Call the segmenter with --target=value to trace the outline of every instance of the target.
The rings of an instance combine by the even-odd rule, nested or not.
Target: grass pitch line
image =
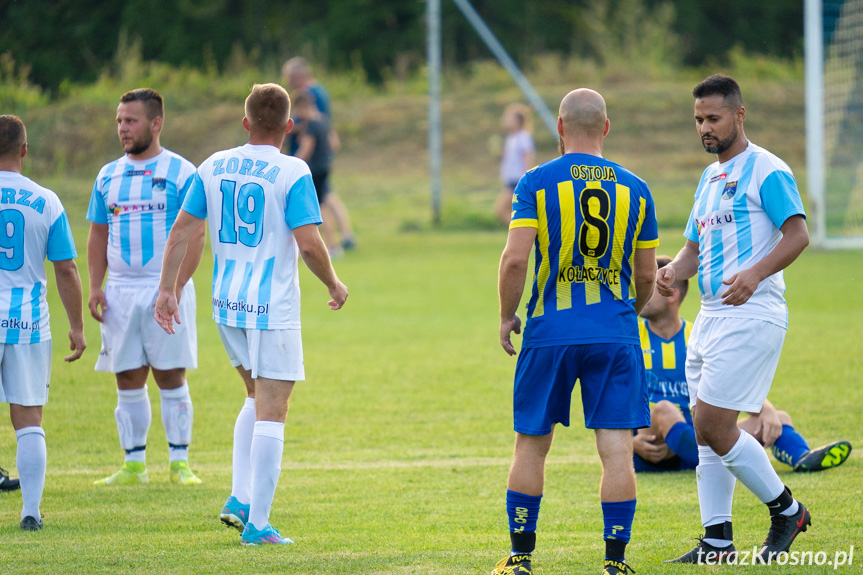
[[[355,470],[399,469],[433,468],[433,469],[475,467],[499,467],[510,468],[511,457],[488,457],[486,458],[454,458],[414,460],[355,461],[333,462],[299,462],[283,461],[282,470],[286,471],[291,470],[296,471],[309,470],[313,471],[338,470],[350,471]],[[599,456],[575,455],[553,457],[549,456],[547,464],[551,466],[573,464],[599,464]],[[84,468],[77,467],[73,469],[48,469],[48,476],[53,473],[65,475],[86,475],[110,472],[113,467]],[[196,471],[213,472],[229,472],[229,465],[203,464],[191,463],[191,467]],[[154,466],[148,466],[148,472],[154,473],[167,472],[167,466],[161,463]]]

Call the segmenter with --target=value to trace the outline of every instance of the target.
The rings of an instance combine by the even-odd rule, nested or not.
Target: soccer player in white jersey
[[[795,260],[810,242],[803,207],[791,169],[779,158],[749,141],[742,130],[746,114],[739,85],[730,77],[713,74],[694,88],[696,126],[706,152],[716,154],[718,161],[707,167],[701,178],[685,233],[686,243],[674,259],[657,273],[657,289],[661,295],[672,296],[674,279],[687,279],[697,274],[702,303],[690,337],[685,367],[698,448],[697,487],[705,535],[694,549],[673,561],[691,563],[730,561],[736,552],[732,542],[731,515],[733,490],[737,479],[768,506],[772,525],[758,555],[766,562],[788,549],[797,535],[811,524],[810,512],[796,500],[775,472],[758,440],[737,426],[739,412],[761,412],[777,366],[788,323],[782,270]]]
[[[232,490],[220,514],[221,521],[242,531],[242,542],[247,545],[292,543],[268,523],[280,471],[288,402],[295,382],[305,380],[300,327],[300,297],[298,275],[298,255],[329,290],[331,310],[341,309],[347,297],[347,288],[339,281],[317,228],[322,220],[309,167],[301,160],[279,153],[284,137],[293,128],[287,91],[275,84],[255,85],[245,103],[244,127],[249,133],[248,145],[215,153],[200,165],[189,193],[171,231],[165,252],[155,316],[166,331],[173,334],[184,313],[177,305],[175,287],[190,237],[200,232],[208,215],[212,250],[215,262],[212,289],[213,315],[228,356],[245,383],[247,397],[236,421],[234,432]]]
[[[71,355],[64,358],[68,363],[80,358],[86,346],[83,328],[82,287],[74,259],[77,255],[66,212],[56,194],[21,175],[23,160],[27,153],[26,128],[18,116],[0,115],[0,271],[0,401],[10,404],[10,416],[17,440],[17,461],[23,504],[20,529],[30,531],[42,529],[40,505],[45,483],[47,455],[45,433],[42,427],[43,406],[48,398],[51,362],[51,338],[48,307],[46,299],[47,282],[44,259],[53,262],[57,289],[68,318]]]
[[[204,243],[203,229],[190,243],[177,284],[178,295],[187,321],[178,331],[179,337],[169,338],[152,318],[152,306],[157,293],[164,247],[170,230],[191,183],[195,168],[190,162],[160,145],[160,132],[163,125],[164,107],[162,96],[153,89],[136,89],[123,94],[117,110],[118,133],[125,155],[103,167],[96,178],[87,215],[91,225],[88,243],[88,263],[90,279],[89,311],[100,322],[102,343],[95,370],[115,373],[118,398],[115,414],[121,447],[125,452],[125,462],[121,469],[96,484],[136,484],[148,482],[145,448],[152,415],[146,383],[150,369],[160,390],[162,419],[169,447],[170,481],[183,485],[199,484],[200,480],[188,467],[188,449],[192,435],[193,407],[185,374],[186,369],[198,367],[195,316],[195,293],[191,275],[200,259]],[[103,292],[102,286],[107,270],[109,278]]]

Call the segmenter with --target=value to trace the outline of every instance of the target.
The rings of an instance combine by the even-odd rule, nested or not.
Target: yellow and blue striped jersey
[[[584,154],[566,154],[526,173],[520,180],[515,190],[510,228],[533,227],[538,230],[535,245],[535,274],[522,347],[537,347],[586,343],[639,343],[637,317],[634,307],[635,287],[631,280],[635,248],[652,248],[658,245],[658,232],[653,200],[646,183],[622,166],[600,157]]]
[[[671,339],[665,340],[650,330],[647,320],[641,319],[639,323],[639,333],[648,379],[649,400],[652,405],[662,400],[667,400],[677,405],[688,423],[692,423],[689,407],[690,398],[685,372],[686,349],[692,325],[684,320],[681,329]]]

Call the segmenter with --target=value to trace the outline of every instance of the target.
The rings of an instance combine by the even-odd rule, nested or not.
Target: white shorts
[[[263,377],[270,379],[285,381],[305,381],[302,343],[300,330],[263,330],[236,328],[217,324],[218,331],[233,367],[241,366],[250,371],[252,378]]]
[[[744,412],[759,412],[768,394],[779,360],[786,333],[784,328],[768,322],[756,319],[703,317],[700,313],[694,322],[688,345],[685,370],[690,396],[690,407],[696,406],[696,399],[717,407]]]
[[[28,406],[41,406],[47,403],[48,397],[51,367],[51,340],[30,344],[0,344],[0,402]]]
[[[181,324],[175,324],[176,334],[168,334],[159,326],[154,317],[154,304],[158,291],[158,286],[122,286],[114,285],[109,281],[105,289],[107,308],[104,312],[101,327],[101,349],[95,367],[97,371],[118,373],[147,366],[160,370],[184,368],[197,368],[196,297],[192,279],[185,285],[180,302]]]

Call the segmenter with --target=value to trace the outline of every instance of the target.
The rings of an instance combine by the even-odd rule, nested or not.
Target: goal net
[[[809,188],[813,214],[813,238],[818,246],[829,248],[863,248],[863,0],[807,0],[806,48],[807,68],[807,164]]]

